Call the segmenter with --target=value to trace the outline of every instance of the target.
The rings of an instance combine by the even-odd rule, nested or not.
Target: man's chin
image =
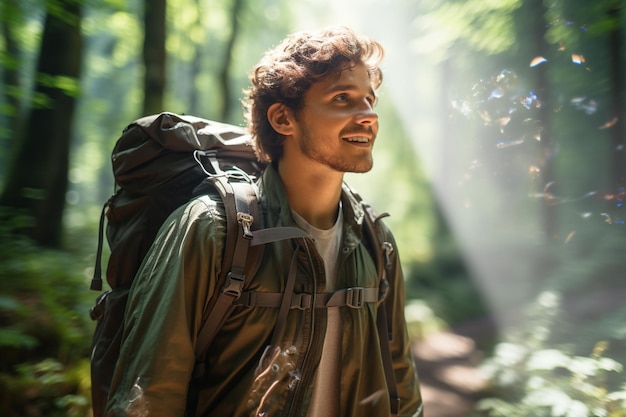
[[[364,163],[354,167],[352,170],[351,170],[347,172],[356,173],[366,173],[372,170],[373,166],[373,161],[368,161],[370,162]]]

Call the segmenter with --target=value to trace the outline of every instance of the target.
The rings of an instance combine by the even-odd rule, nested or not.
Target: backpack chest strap
[[[294,293],[291,298],[290,309],[299,309],[304,310],[314,308],[319,308],[340,307],[347,306],[353,308],[361,308],[367,303],[377,303],[381,301],[385,295],[379,288],[371,287],[366,288],[362,287],[350,287],[330,293],[318,293],[314,295],[306,293]],[[234,304],[239,306],[252,307],[258,307],[279,308],[283,297],[283,293],[277,293],[244,291],[241,296]]]

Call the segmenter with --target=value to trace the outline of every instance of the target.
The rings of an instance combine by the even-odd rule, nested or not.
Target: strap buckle
[[[251,215],[246,213],[238,212],[237,215],[237,221],[241,224],[243,231],[243,238],[248,239],[253,239],[253,235],[251,231],[251,227],[253,223],[254,217]]]
[[[384,255],[385,263],[385,269],[389,269],[391,265],[391,254],[392,254],[394,250],[393,245],[389,242],[386,241],[381,244]]]
[[[227,275],[222,291],[223,294],[231,296],[237,299],[241,296],[245,278],[245,275],[241,274],[234,274],[231,270]]]
[[[302,310],[306,310],[312,308],[312,295],[305,293],[301,293],[299,294],[293,294],[292,299],[291,308]]]
[[[346,289],[346,306],[357,309],[362,307],[364,303],[363,300],[363,287],[354,287]]]

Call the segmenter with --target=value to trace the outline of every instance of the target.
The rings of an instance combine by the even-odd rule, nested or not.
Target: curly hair
[[[254,139],[256,153],[259,160],[266,162],[277,161],[283,156],[283,137],[273,129],[267,118],[267,111],[273,103],[282,103],[297,113],[303,106],[304,95],[311,85],[334,73],[339,73],[349,67],[362,64],[367,68],[374,89],[378,88],[382,82],[382,73],[379,67],[384,52],[381,44],[366,37],[358,35],[346,27],[326,28],[318,32],[300,32],[291,35],[274,48],[267,51],[250,75],[251,87],[246,91],[247,97],[243,100],[245,116],[248,128]]]

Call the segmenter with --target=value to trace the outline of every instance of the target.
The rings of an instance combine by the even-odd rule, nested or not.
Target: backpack
[[[250,135],[243,128],[191,116],[183,116],[167,112],[138,119],[125,128],[115,145],[111,157],[116,191],[104,204],[100,219],[98,245],[91,290],[102,291],[101,260],[106,216],[106,239],[111,251],[107,266],[106,279],[111,289],[101,294],[90,312],[91,318],[97,322],[93,337],[91,363],[92,405],[94,417],[103,417],[107,398],[121,344],[126,303],[131,284],[161,225],[172,212],[195,197],[206,193],[209,187],[217,190],[223,202],[226,215],[226,239],[218,288],[223,288],[208,302],[195,351],[198,360],[193,377],[200,377],[204,368],[201,359],[221,326],[253,277],[261,261],[264,244],[281,240],[301,238],[307,236],[300,228],[286,227],[265,228],[258,204],[258,192],[255,181],[262,173],[264,165],[259,163],[254,152]],[[387,283],[384,254],[393,249],[378,225],[380,218],[366,204],[366,235],[372,248],[381,248],[372,252],[382,282]],[[390,395],[395,399],[395,380],[391,366],[388,343],[381,337],[391,329],[382,313],[378,324]],[[193,408],[194,398],[190,389],[189,405]]]

